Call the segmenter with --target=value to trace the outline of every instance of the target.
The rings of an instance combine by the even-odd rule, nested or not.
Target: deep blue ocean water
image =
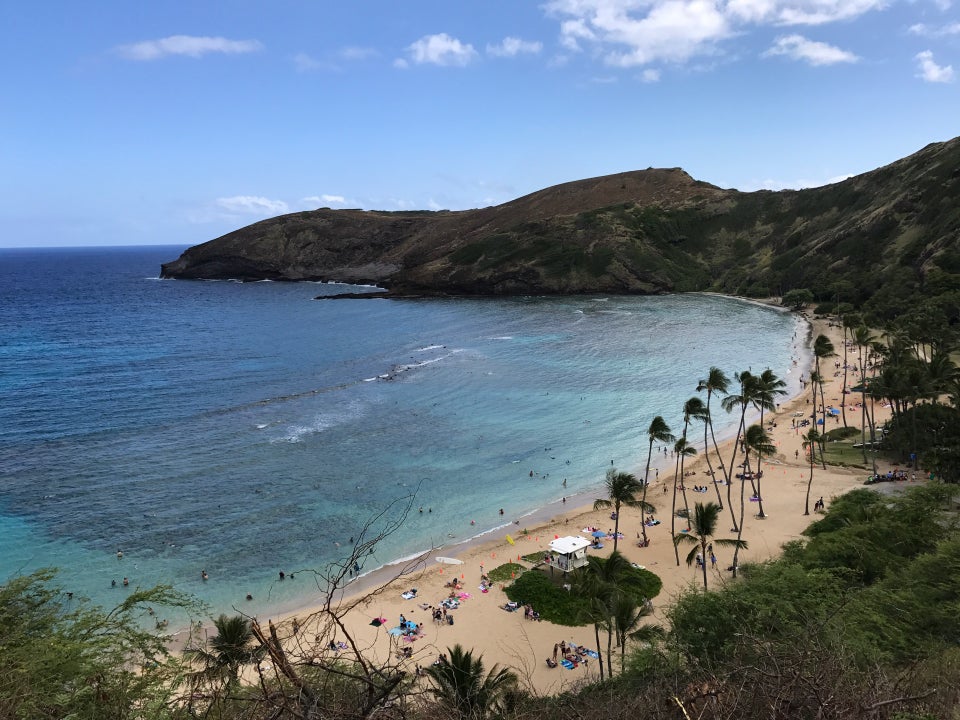
[[[734,371],[772,367],[795,392],[806,330],[793,316],[754,304],[709,296],[313,301],[313,296],[344,291],[343,285],[159,281],[159,264],[177,258],[183,247],[0,250],[0,577],[57,565],[65,588],[110,605],[125,591],[110,584],[128,576],[132,587],[169,583],[208,602],[216,613],[242,604],[247,591],[255,595],[254,610],[308,601],[307,583],[276,583],[277,572],[316,568],[341,556],[349,537],[393,500],[416,492],[414,513],[366,563],[365,571],[432,546],[451,546],[569,496],[594,493],[609,466],[642,473],[648,445],[644,432],[653,416],[661,413],[676,430],[682,425],[681,407],[711,365]],[[734,420],[718,410],[718,425]]]

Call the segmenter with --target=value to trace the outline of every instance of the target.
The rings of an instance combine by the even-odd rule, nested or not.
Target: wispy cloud
[[[831,65],[839,63],[849,63],[856,62],[859,58],[854,54],[822,42],[810,40],[800,35],[795,34],[778,38],[770,49],[763,53],[764,57],[775,56],[785,56],[795,60],[802,61],[814,66]]]
[[[951,83],[954,79],[954,71],[952,66],[940,66],[934,61],[932,52],[928,50],[916,54],[915,59],[918,64],[918,76],[926,82],[937,83]]]
[[[954,22],[943,26],[933,26],[922,23],[914,24],[909,29],[910,34],[926,37],[940,37],[960,34],[960,22]]]
[[[854,18],[874,10],[881,10],[889,4],[889,0],[729,0],[726,10],[729,15],[747,22],[780,25],[819,25]]]
[[[499,44],[488,44],[486,47],[487,54],[497,57],[514,57],[520,54],[537,54],[541,52],[542,48],[542,43],[538,41],[527,41],[517,37],[509,36],[503,39]]]
[[[306,53],[301,52],[292,56],[292,60],[298,72],[306,72],[326,70],[329,71],[335,71],[340,70],[338,66],[332,63],[314,58]]]
[[[477,52],[472,45],[465,43],[445,33],[441,33],[422,37],[407,47],[409,61],[415,64],[432,64],[442,66],[455,66],[462,67],[467,65],[477,57]],[[409,63],[405,59],[400,59],[393,64],[398,67],[407,67]]]
[[[640,78],[642,82],[650,84],[659,82],[661,78],[661,71],[658,69],[647,68],[642,71]]]
[[[890,0],[729,0],[725,3],[714,0],[548,0],[543,6],[548,16],[559,20],[560,44],[570,51],[591,51],[609,65],[624,67],[640,66],[656,62],[684,62],[696,56],[717,54],[720,43],[742,34],[750,25],[760,26],[819,25],[854,18],[869,12],[883,9]],[[834,48],[834,62],[849,62],[855,57]],[[812,62],[815,57],[826,59],[830,55],[811,48],[812,56],[802,58]]]
[[[269,216],[283,214],[290,212],[287,203],[281,200],[273,200],[260,196],[242,196],[237,196],[217,198],[214,203],[219,209],[233,214]]]
[[[301,199],[300,203],[305,206],[313,207],[322,206],[333,206],[337,205],[342,206],[347,204],[345,197],[341,195],[321,194],[322,195],[310,196]]]
[[[143,61],[155,60],[170,56],[183,56],[198,58],[211,53],[232,54],[240,54],[256,52],[263,48],[262,44],[255,40],[232,40],[221,37],[211,37],[177,35],[159,39],[118,46],[115,50],[119,55],[130,60]]]
[[[350,61],[357,61],[374,58],[379,56],[379,52],[374,48],[355,46],[349,46],[341,49],[338,54],[343,60]]]

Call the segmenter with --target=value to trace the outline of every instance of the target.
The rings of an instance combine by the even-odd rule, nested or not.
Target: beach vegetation
[[[443,709],[449,711],[449,717],[465,720],[482,720],[501,710],[508,701],[511,693],[518,687],[518,677],[513,671],[496,664],[487,672],[481,656],[474,656],[472,652],[457,644],[441,655],[440,661],[426,669],[426,673],[432,684],[430,691],[436,698]]]
[[[0,717],[42,720],[60,718],[90,719],[140,717],[152,720],[173,717],[177,683],[182,671],[181,664],[168,652],[166,636],[152,630],[150,608],[175,607],[191,611],[199,609],[192,600],[166,586],[131,592],[113,609],[104,609],[72,594],[59,585],[54,569],[46,569],[6,579],[0,591]]]
[[[669,426],[662,417],[658,415],[653,418],[647,430],[648,446],[648,453],[644,475],[642,501],[640,506],[641,512],[641,528],[643,545],[647,545],[646,523],[647,491],[650,483],[649,478],[649,471],[654,443],[673,443],[676,439],[673,435]]]
[[[655,507],[639,497],[643,492],[643,486],[633,473],[619,472],[614,468],[610,468],[606,474],[604,485],[607,497],[596,499],[594,503],[594,510],[598,510],[612,508],[612,515],[614,522],[613,548],[616,552],[619,536],[619,524],[622,508],[642,508],[647,514],[656,512]]]
[[[519,563],[512,562],[508,562],[488,571],[487,574],[491,581],[499,583],[510,582],[521,575],[526,572],[527,568]],[[542,553],[526,556],[527,562],[539,562],[539,560],[532,559],[538,555],[542,556]]]
[[[685,543],[693,545],[686,557],[686,564],[690,567],[699,556],[698,566],[702,573],[704,590],[707,591],[707,563],[715,564],[712,548],[714,543],[719,547],[731,547],[744,550],[748,547],[747,542],[739,538],[735,539],[715,538],[721,508],[715,503],[695,503],[691,531],[687,533],[681,533],[674,538],[674,543],[678,548],[681,543]]]
[[[782,305],[790,308],[794,310],[800,310],[805,306],[811,304],[814,300],[814,294],[807,288],[795,288],[784,293],[781,300]]]

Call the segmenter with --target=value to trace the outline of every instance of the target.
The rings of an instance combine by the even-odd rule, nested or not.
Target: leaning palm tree
[[[744,434],[745,463],[744,474],[750,472],[750,457],[752,452],[758,457],[766,455],[773,455],[776,451],[776,447],[771,443],[768,435],[761,425],[755,424],[749,427]],[[738,542],[742,539],[743,524],[745,512],[745,488],[746,482],[742,478],[741,483],[740,506],[740,521],[738,526],[737,537]],[[737,546],[734,551],[733,566],[733,576],[736,577],[738,566],[738,553],[741,546]]]
[[[708,451],[707,434],[708,428],[718,462],[726,480],[730,481],[720,453],[718,445],[715,437],[710,406],[713,392],[728,395],[729,380],[722,370],[714,366],[708,372],[708,377],[698,383],[697,389],[698,393],[706,389],[707,397],[705,408],[704,439],[704,450],[710,477],[715,481],[710,455]],[[724,506],[718,485],[714,482],[715,491],[717,496],[718,504],[722,510]]]
[[[255,641],[255,637],[249,620],[241,616],[228,616],[222,614],[212,622],[217,632],[204,646],[187,647],[186,657],[201,667],[192,675],[193,681],[208,680],[224,680],[229,686],[239,681],[240,670],[244,665],[255,664],[265,655],[266,649]]]
[[[758,392],[753,404],[760,410],[760,425],[763,426],[764,416],[765,411],[773,411],[776,407],[777,396],[786,394],[786,383],[777,376],[773,371],[768,368],[761,373],[758,380]],[[761,483],[762,467],[761,458],[758,458],[755,489],[759,500],[759,510],[758,517],[762,519],[766,517],[764,513],[761,490]]]
[[[721,547],[748,548],[747,542],[739,538],[733,539],[715,539],[713,536],[716,530],[721,508],[712,501],[706,504],[696,503],[694,509],[693,528],[691,532],[677,536],[674,540],[676,547],[682,542],[690,543],[694,546],[687,555],[686,562],[688,566],[692,565],[697,553],[700,552],[704,590],[707,590],[707,552],[708,544],[713,543]],[[736,558],[733,566],[736,570]]]
[[[615,468],[611,468],[606,472],[605,487],[608,497],[595,500],[594,510],[598,510],[612,507],[614,516],[614,551],[617,550],[619,520],[622,507],[640,508],[646,512],[655,512],[655,507],[636,497],[644,488],[639,481],[632,473],[617,472]]]
[[[734,531],[738,530],[739,524],[731,499],[731,488],[736,466],[736,458],[745,430],[745,415],[748,408],[755,400],[758,392],[758,378],[747,371],[735,373],[735,380],[740,384],[740,392],[736,394],[732,393],[727,395],[721,403],[724,410],[730,413],[739,407],[740,417],[737,433],[733,445],[733,450],[728,470],[726,471],[727,489],[727,505],[732,517]]]
[[[434,682],[431,692],[448,708],[453,709],[457,716],[465,720],[481,720],[499,709],[506,694],[518,685],[518,677],[510,670],[495,664],[487,674],[481,656],[474,657],[473,653],[457,644],[447,650],[447,659],[426,669],[427,676]]]
[[[809,451],[809,460],[810,470],[806,494],[804,516],[809,515],[809,501],[813,478],[815,461],[814,456],[814,449],[819,441],[819,433],[815,428],[811,428],[803,437],[803,447]]]
[[[649,472],[652,453],[652,449],[654,442],[672,443],[675,439],[671,432],[670,428],[661,416],[658,415],[652,420],[647,432],[649,441],[648,454],[644,476],[643,487],[642,503],[640,507],[641,511],[641,530],[643,537],[643,542],[646,547],[647,542],[645,518],[647,502],[646,501],[649,482]]]

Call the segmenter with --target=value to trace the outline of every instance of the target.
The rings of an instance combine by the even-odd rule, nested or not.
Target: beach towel
[[[461,599],[469,599],[471,598],[471,594],[466,592],[462,592],[457,595]]]
[[[583,652],[587,655],[592,658],[599,658],[599,653],[596,651],[583,649],[582,652]]]
[[[561,661],[562,666],[568,669],[574,669],[575,666],[574,663],[566,659],[565,659]]]
[[[417,589],[414,588],[403,593],[401,595],[402,598],[407,600],[415,598],[417,594]]]
[[[403,629],[399,626],[389,629],[388,633],[393,636],[398,636],[403,634]]]

